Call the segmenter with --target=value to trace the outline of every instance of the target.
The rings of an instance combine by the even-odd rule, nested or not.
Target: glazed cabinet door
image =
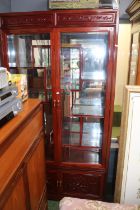
[[[18,209],[23,210],[27,210],[29,209],[27,205],[26,198],[26,189],[25,187],[23,173],[18,179],[15,184],[14,181],[11,185],[11,188],[14,184],[14,189],[13,187],[12,191],[9,196],[5,203],[4,208],[3,206],[2,210],[14,210]],[[9,189],[10,191],[10,187],[8,190],[7,188],[7,193]]]
[[[94,164],[101,168],[105,163],[105,153],[107,145],[109,120],[110,102],[111,99],[109,87],[111,86],[111,78],[112,74],[111,67],[111,63],[113,52],[111,54],[112,28],[105,28],[100,30],[96,29],[91,31],[71,32],[66,32],[63,30],[60,34],[60,48],[61,52],[60,61],[60,82],[61,104],[61,138],[61,161],[66,163],[69,162],[79,164]]]
[[[48,160],[54,160],[54,145],[53,141],[54,131],[53,125],[52,90],[52,62],[51,58],[52,50],[52,40],[51,42],[52,32],[38,33],[30,33],[28,29],[26,34],[26,32],[19,34],[11,34],[7,35],[8,56],[8,60],[9,70],[11,74],[10,76],[10,80],[17,85],[19,90],[19,94],[24,101],[28,98],[38,98],[42,100],[44,112],[44,126],[46,143],[47,155]]]
[[[44,143],[44,139],[42,136],[41,138],[38,145],[37,146],[34,150],[30,158],[27,163],[27,176],[29,188],[30,200],[31,209],[34,210],[39,209],[41,203],[42,207],[41,209],[45,209],[45,207],[47,202],[46,199],[46,197],[47,199],[45,190],[46,188],[46,177],[45,160]]]

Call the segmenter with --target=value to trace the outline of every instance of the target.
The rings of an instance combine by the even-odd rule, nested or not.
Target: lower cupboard
[[[64,170],[66,171],[62,170],[51,169],[47,171],[47,176],[48,188],[47,186],[48,192],[48,197],[49,199],[53,199],[55,200],[63,198],[64,196],[68,196],[75,197],[85,198],[85,195],[92,199],[100,199],[103,195],[103,186],[102,188],[104,181],[104,173],[95,172],[87,171],[79,171],[73,170],[75,171]]]

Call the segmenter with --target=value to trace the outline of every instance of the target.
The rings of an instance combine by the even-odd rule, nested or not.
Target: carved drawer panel
[[[3,17],[1,22],[2,28],[6,28],[13,27],[18,26],[16,27],[31,26],[39,26],[46,25],[48,27],[54,26],[54,15],[52,14],[41,14],[43,15],[39,14],[41,15],[37,15],[33,16],[35,15],[18,16],[18,19],[16,15],[14,16],[7,17]]]
[[[116,15],[115,13],[101,14],[93,14],[93,12],[91,13],[80,14],[76,12],[76,13],[71,14],[69,13],[57,13],[57,21],[56,25],[59,26],[65,26],[63,25],[72,26],[77,26],[75,25],[84,26],[90,26],[102,24],[115,24],[116,19]]]

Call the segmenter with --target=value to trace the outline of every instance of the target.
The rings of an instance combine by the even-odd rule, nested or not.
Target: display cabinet
[[[107,9],[79,10],[55,10],[44,12],[14,13],[1,15],[1,47],[2,63],[12,73],[16,72],[26,74],[27,76],[29,97],[40,97],[44,106],[44,128],[46,140],[46,161],[48,185],[48,195],[49,199],[59,199],[64,196],[75,196],[77,197],[103,199],[106,180],[109,157],[112,123],[113,104],[114,100],[115,76],[117,36],[118,14],[117,9],[105,8]]]

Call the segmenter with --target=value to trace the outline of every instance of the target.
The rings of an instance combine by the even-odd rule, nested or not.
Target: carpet
[[[48,210],[59,210],[59,201],[56,201],[48,200]]]

